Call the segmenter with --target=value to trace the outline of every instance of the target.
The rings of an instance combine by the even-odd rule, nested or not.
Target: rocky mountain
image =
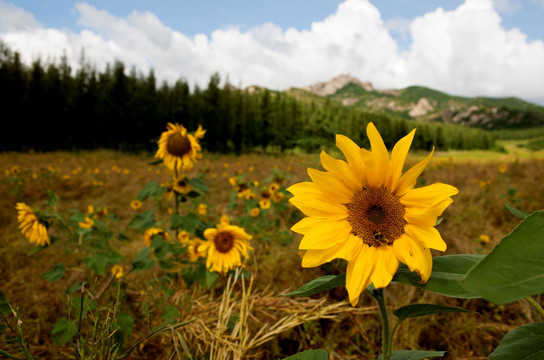
[[[340,75],[327,82],[323,82],[297,89],[291,88],[285,91],[299,98],[304,97],[311,99],[325,97],[339,102],[346,106],[361,107],[375,112],[384,113],[397,117],[430,121],[438,121],[446,123],[455,123],[488,129],[519,128],[539,127],[544,125],[544,107],[529,103],[517,98],[491,98],[481,97],[469,98],[449,95],[445,93],[424,87],[414,86],[398,90],[376,90],[370,82],[363,82],[349,75]]]

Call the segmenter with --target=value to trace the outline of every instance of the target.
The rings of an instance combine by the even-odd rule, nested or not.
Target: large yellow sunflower
[[[198,141],[204,136],[205,132],[200,125],[194,135],[189,134],[183,125],[168,123],[167,128],[168,130],[162,133],[158,142],[159,147],[155,155],[156,158],[162,159],[165,165],[171,170],[181,170],[185,171],[191,169],[196,161],[201,157],[201,147]]]
[[[204,237],[208,240],[198,246],[197,252],[206,255],[206,265],[209,270],[219,272],[223,274],[229,270],[242,266],[242,257],[248,257],[248,250],[251,249],[248,242],[252,237],[246,233],[244,229],[233,225],[226,225],[218,224],[216,228],[209,228],[204,231]]]
[[[39,246],[45,246],[46,244],[50,245],[50,238],[48,234],[46,224],[38,219],[38,218],[34,212],[30,207],[23,203],[16,203],[16,210],[18,211],[18,215],[17,219],[19,224],[19,228],[23,234],[30,242]]]
[[[293,226],[292,230],[303,235],[299,248],[306,251],[302,261],[302,267],[315,267],[339,257],[347,261],[346,286],[352,306],[356,305],[362,291],[372,283],[377,288],[387,287],[397,270],[400,261],[419,274],[423,283],[430,278],[432,267],[431,249],[445,251],[447,246],[434,226],[438,217],[452,202],[451,196],[459,193],[456,188],[446,184],[438,183],[414,189],[417,179],[432,157],[434,150],[424,159],[403,174],[404,163],[415,133],[415,129],[396,144],[390,157],[382,139],[375,126],[371,122],[366,128],[372,151],[361,148],[343,134],[336,137],[336,145],[343,153],[347,161],[338,160],[321,151],[320,160],[325,171],[307,169],[312,182],[297,183],[288,189],[294,196],[289,200],[307,216]]]

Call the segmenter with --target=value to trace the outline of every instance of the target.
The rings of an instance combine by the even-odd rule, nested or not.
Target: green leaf
[[[172,305],[170,304],[166,306],[166,307],[163,311],[162,316],[161,316],[164,321],[170,324],[175,324],[180,316],[180,312]]]
[[[63,263],[59,263],[54,266],[53,269],[50,270],[41,274],[41,277],[47,281],[52,282],[56,281],[60,279],[64,276],[65,272],[65,264]]]
[[[326,351],[319,349],[317,350],[307,350],[285,358],[282,360],[326,360],[328,359],[328,355]]]
[[[281,295],[284,296],[309,296],[317,293],[335,288],[341,286],[345,286],[346,273],[338,275],[326,275],[319,278],[311,281],[294,291]]]
[[[400,322],[408,318],[413,318],[433,314],[440,313],[463,312],[473,313],[473,311],[468,310],[461,308],[432,304],[413,304],[404,306],[393,311],[393,314],[398,317]]]
[[[54,206],[59,200],[59,198],[53,191],[49,190],[48,191],[48,197],[46,201],[46,205],[49,206]]]
[[[544,322],[537,322],[524,325],[513,330],[504,336],[504,337],[489,357],[489,360],[508,360],[512,359],[521,360],[536,360],[544,358]]]
[[[186,183],[192,187],[194,189],[200,192],[201,193],[205,193],[209,192],[209,189],[207,185],[199,178],[194,178],[190,179],[186,179]]]
[[[81,290],[82,284],[81,282],[76,282],[76,283],[65,290],[66,295],[67,294],[70,294]]]
[[[183,216],[177,214],[173,214],[171,218],[171,224],[172,228],[177,229],[181,228],[181,229],[194,234],[200,223],[200,219],[197,215],[193,213],[188,214]]]
[[[206,270],[205,277],[205,286],[208,288],[210,288],[219,276],[219,273],[215,272],[212,272],[208,270]]]
[[[157,180],[156,179],[147,183],[144,187],[139,193],[137,197],[138,200],[143,201],[150,197],[153,198],[159,198],[163,195],[166,190],[166,188],[162,186],[159,185]]]
[[[445,351],[429,351],[407,350],[400,350],[396,351],[392,351],[390,360],[419,360],[428,358],[433,357],[442,357],[445,355]],[[382,355],[380,355],[377,360],[382,360]]]
[[[71,301],[72,301],[72,305],[74,306],[74,310],[76,315],[79,316],[80,311],[81,309],[81,305],[83,305],[83,315],[88,312],[88,311],[93,310],[96,308],[96,302],[95,302],[90,298],[83,297],[83,304],[81,304],[81,296],[74,296]]]
[[[120,312],[117,322],[121,332],[126,335],[130,336],[131,335],[133,330],[134,320],[130,314],[124,312]]]
[[[519,218],[524,219],[532,213],[525,212],[516,208],[511,205],[507,203],[504,204],[505,209],[509,211],[510,213]]]
[[[76,333],[76,324],[63,317],[58,320],[55,325],[51,333],[54,343],[58,345],[63,345],[69,342],[73,337]]]
[[[11,311],[9,303],[4,294],[1,290],[0,293],[0,314],[4,314],[4,316],[8,316],[6,315],[12,312]]]
[[[96,255],[94,256],[88,257],[83,260],[85,265],[90,269],[94,271],[97,275],[104,276],[106,271],[107,261],[106,257],[100,255]]]
[[[85,220],[85,215],[82,213],[76,210],[70,210],[71,213],[72,211],[72,215],[70,219],[71,220],[75,222],[84,222]]]
[[[469,270],[484,257],[484,255],[474,254],[465,254],[461,255],[452,255],[433,257],[433,269],[429,280],[424,284],[420,284],[420,276],[415,272],[410,272],[409,268],[404,264],[400,264],[399,268],[393,279],[393,281],[414,286],[424,290],[451,297],[462,298],[475,298],[479,297],[476,293],[469,290],[462,286],[459,281],[464,279]]]
[[[112,250],[104,252],[100,252],[93,255],[84,259],[84,264],[100,276],[104,276],[106,269],[107,265],[111,265],[116,264],[124,258],[121,255]]]
[[[154,266],[154,261],[150,256],[151,252],[150,248],[146,247],[144,247],[136,256],[133,261],[132,265],[135,270],[145,270],[150,268]]]
[[[489,301],[499,304],[509,303],[525,297],[535,295],[544,292],[544,211],[539,211],[530,215],[517,226],[510,234],[503,238],[485,258],[470,270],[465,280],[461,282],[463,286]]]
[[[129,227],[137,229],[146,229],[151,227],[155,225],[156,220],[155,222],[154,213],[155,209],[150,209],[149,211],[139,214],[135,215],[129,224]]]

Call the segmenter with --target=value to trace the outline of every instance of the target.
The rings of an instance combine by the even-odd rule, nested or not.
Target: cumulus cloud
[[[28,12],[23,9],[19,8],[12,4],[0,0],[0,29],[7,31],[22,31],[29,30],[42,27],[41,25],[34,17],[34,15]]]
[[[78,24],[83,29],[78,33],[65,29],[46,29],[33,23],[34,18],[23,10],[10,5],[7,12],[23,14],[31,26],[17,28],[3,23],[0,38],[12,48],[20,51],[24,59],[31,60],[37,57],[60,56],[64,52],[75,67],[83,47],[87,59],[101,68],[117,59],[144,72],[154,67],[157,78],[169,81],[184,77],[191,83],[206,84],[211,74],[217,70],[223,76],[227,75],[234,84],[245,86],[254,84],[276,89],[308,85],[344,73],[348,73],[364,81],[372,81],[377,88],[398,88],[417,84],[460,95],[515,96],[543,103],[544,99],[540,87],[544,80],[544,44],[541,40],[529,42],[526,36],[517,29],[505,30],[492,0],[469,0],[451,12],[440,8],[410,21],[383,21],[379,12],[368,0],[347,0],[339,5],[335,13],[322,20],[314,22],[308,30],[283,29],[272,23],[267,23],[245,30],[235,27],[217,29],[208,36],[201,34],[190,37],[164,25],[157,16],[149,12],[133,12],[126,17],[120,18],[86,3],[77,3]],[[409,50],[401,51],[389,31],[409,33],[412,41]],[[3,12],[2,19],[10,15]]]

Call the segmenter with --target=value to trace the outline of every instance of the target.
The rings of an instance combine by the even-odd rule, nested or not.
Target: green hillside
[[[398,90],[367,90],[358,84],[351,82],[327,97],[348,106],[363,108],[368,111],[380,113],[401,118],[448,123],[453,123],[492,130],[529,128],[540,127],[544,126],[544,107],[536,105],[514,97],[502,98],[477,97],[471,98],[450,95],[443,92],[420,86],[413,86]],[[295,89],[298,97],[308,97],[314,100],[319,96],[307,91]]]

